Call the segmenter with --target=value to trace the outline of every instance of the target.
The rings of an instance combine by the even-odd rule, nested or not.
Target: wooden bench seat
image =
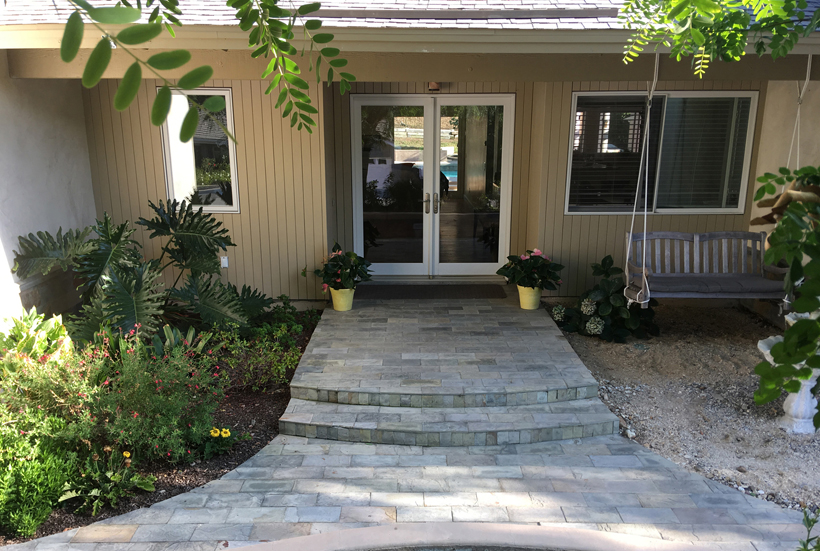
[[[783,299],[785,295],[783,281],[767,276],[784,274],[786,269],[766,265],[764,259],[766,233],[762,232],[714,232],[695,234],[675,232],[647,232],[646,237],[646,273],[648,285],[644,282],[642,265],[644,240],[643,232],[633,234],[629,258],[627,262],[627,296],[633,300],[655,298],[728,298]],[[628,232],[626,236],[628,247],[630,238]]]

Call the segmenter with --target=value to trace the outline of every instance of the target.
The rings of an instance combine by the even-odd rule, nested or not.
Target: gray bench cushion
[[[784,293],[784,281],[769,280],[759,275],[743,274],[728,274],[724,275],[706,274],[679,274],[674,275],[650,275],[649,280],[650,293],[719,293],[723,294],[766,293]]]

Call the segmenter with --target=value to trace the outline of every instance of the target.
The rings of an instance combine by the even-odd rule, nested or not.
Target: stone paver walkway
[[[597,399],[594,380],[544,311],[518,311],[515,296],[505,300],[359,302],[351,313],[326,311],[294,378],[294,398],[282,423],[283,433],[256,456],[221,479],[142,510],[19,546],[42,551],[177,550],[208,551],[343,529],[398,523],[525,523],[622,533],[697,544],[692,548],[754,551],[793,550],[804,533],[800,514],[754,498],[684,470],[635,443],[612,433],[618,425]]]

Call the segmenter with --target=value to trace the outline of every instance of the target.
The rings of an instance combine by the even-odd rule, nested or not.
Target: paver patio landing
[[[186,550],[207,551],[351,528],[400,523],[514,523],[566,526],[694,543],[693,549],[792,550],[804,533],[801,514],[745,495],[685,470],[633,442],[616,435],[617,421],[597,399],[597,385],[545,311],[521,312],[515,296],[507,299],[447,301],[359,301],[348,314],[326,310],[293,381],[293,400],[281,422],[282,433],[249,461],[217,481],[151,506],[83,528],[14,547],[40,550],[135,551]]]

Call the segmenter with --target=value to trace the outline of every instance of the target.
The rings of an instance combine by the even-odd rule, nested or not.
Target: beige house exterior
[[[337,85],[311,84],[310,95],[319,110],[318,126],[312,134],[291,129],[275,107],[276,95],[265,95],[264,60],[251,60],[242,33],[231,24],[184,26],[176,40],[163,36],[148,44],[149,53],[185,46],[195,55],[190,66],[207,63],[215,68],[214,80],[204,86],[230,90],[235,137],[235,190],[239,211],[214,214],[228,228],[237,247],[230,249],[222,278],[238,285],[248,284],[274,297],[283,293],[295,299],[314,300],[323,298],[316,279],[300,277],[300,270],[317,266],[335,241],[347,249],[356,248],[356,225],[362,223],[355,187],[363,184],[354,162],[352,98],[364,96],[440,102],[449,95],[466,100],[488,95],[510,97],[515,109],[511,135],[504,138],[505,153],[511,161],[506,224],[499,250],[517,254],[537,246],[566,267],[558,296],[577,296],[593,284],[589,265],[610,253],[622,265],[625,235],[630,229],[631,211],[580,213],[568,211],[568,183],[578,96],[603,92],[644,96],[653,76],[655,55],[646,55],[626,66],[619,55],[627,34],[616,29],[420,28],[392,28],[341,26],[336,30],[338,46],[350,62],[346,70],[358,78],[349,94],[341,95]],[[6,121],[22,116],[4,104],[15,101],[8,89],[23,86],[45,103],[56,86],[65,89],[84,125],[61,129],[64,143],[75,148],[74,156],[88,155],[80,174],[89,181],[74,190],[99,218],[106,212],[117,222],[151,216],[148,202],[168,201],[168,171],[161,129],[150,124],[149,111],[159,81],[145,80],[135,103],[122,113],[115,110],[111,102],[130,59],[117,50],[103,81],[91,90],[82,89],[78,80],[93,42],[90,38],[76,61],[67,65],[59,59],[60,26],[52,23],[0,25],[0,72],[0,105]],[[647,229],[684,232],[743,231],[750,229],[756,176],[786,164],[796,112],[796,82],[804,80],[809,53],[820,53],[820,41],[810,37],[785,59],[759,58],[752,54],[733,64],[715,63],[702,81],[691,74],[690,64],[659,55],[657,93],[675,92],[688,96],[738,93],[751,99],[749,150],[743,170],[743,194],[736,209],[650,213]],[[820,138],[816,130],[820,114],[820,63],[815,63],[801,111],[801,164],[820,164]],[[62,200],[47,198],[42,205],[33,202],[29,219],[37,222],[2,229],[9,234],[91,223],[90,213],[66,218]],[[43,156],[33,152],[2,161],[32,172]],[[397,277],[420,282],[463,278],[501,280],[467,271],[461,275]],[[46,176],[35,176],[54,188],[63,186],[64,171],[54,166]],[[159,254],[143,228],[136,233],[149,255]],[[3,294],[18,296],[17,284],[6,277]],[[8,260],[16,236],[4,235],[2,240]],[[15,184],[2,175],[4,191]],[[32,123],[47,129],[48,119]]]

